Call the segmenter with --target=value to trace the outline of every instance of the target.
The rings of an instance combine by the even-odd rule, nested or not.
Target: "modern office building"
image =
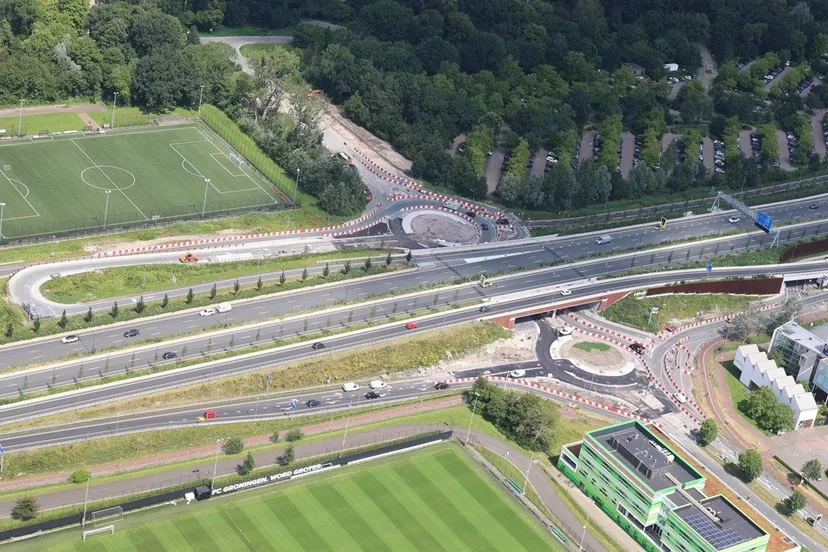
[[[587,432],[583,441],[566,445],[561,450],[557,466],[637,541],[651,552],[765,552],[771,536],[722,494],[706,496],[706,477],[668,446],[644,425],[635,420]]]
[[[828,343],[794,322],[790,322],[779,327],[774,331],[771,342],[771,353],[778,353],[783,369],[797,381],[809,381],[812,385],[812,390],[820,402],[824,401],[828,393]]]

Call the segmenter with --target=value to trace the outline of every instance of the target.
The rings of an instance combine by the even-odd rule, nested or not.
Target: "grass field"
[[[20,123],[20,130],[24,136],[31,135],[35,135],[42,131],[47,130],[50,132],[61,132],[69,130],[81,130],[86,127],[86,123],[79,117],[77,113],[45,113],[47,114],[23,115],[22,120],[16,116],[6,117],[0,118],[0,129],[5,129],[4,136],[16,136],[18,133],[18,126]]]
[[[20,549],[64,552],[77,550],[116,551],[185,551],[283,550],[287,551],[402,550],[562,550],[541,527],[458,449],[445,445],[370,464],[337,470],[326,475],[289,483],[279,487],[184,506],[180,501],[175,516],[169,507],[129,516],[117,525],[115,535],[97,534],[84,544],[79,530],[64,532],[24,545]]]
[[[603,312],[603,316],[608,320],[624,324],[644,330],[658,331],[662,323],[669,324],[683,324],[696,320],[696,313],[701,309],[705,318],[713,316],[730,314],[745,310],[749,302],[755,300],[755,296],[721,294],[700,294],[696,295],[684,294],[651,297],[639,299],[629,295],[612,305]],[[660,311],[649,320],[651,307],[658,307]]]
[[[185,215],[197,216],[204,210],[209,213],[256,206],[267,206],[286,202],[272,184],[258,177],[246,163],[239,163],[227,146],[197,124],[93,136],[76,135],[10,143],[0,147],[0,195],[5,203],[2,232],[4,237],[9,238],[87,228],[98,229],[103,227],[105,211],[109,227]]]
[[[610,346],[604,343],[596,342],[580,342],[574,345],[575,348],[588,352],[594,351],[599,352],[605,352],[610,350]]]

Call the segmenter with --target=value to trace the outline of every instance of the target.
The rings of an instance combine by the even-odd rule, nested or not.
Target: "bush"
[[[227,455],[232,455],[239,454],[243,450],[244,446],[242,439],[235,437],[226,440],[222,447],[222,451]]]
[[[84,483],[88,481],[91,477],[91,473],[87,470],[76,470],[69,476],[69,481],[73,483]]]
[[[278,431],[276,432],[274,432],[269,439],[271,443],[276,443],[279,441],[280,437],[280,435]]]
[[[295,454],[293,445],[291,445],[286,448],[281,456],[277,460],[278,463],[285,466],[291,464],[295,459]]]
[[[294,442],[302,439],[304,435],[300,429],[296,429],[289,431],[286,435],[285,440],[289,442]]]
[[[23,497],[17,501],[11,511],[11,517],[16,520],[23,521],[28,521],[36,518],[39,512],[40,506],[37,502],[36,498],[32,497]]]
[[[255,467],[255,461],[251,452],[248,452],[242,464],[236,466],[236,470],[239,475],[246,475],[253,471]]]

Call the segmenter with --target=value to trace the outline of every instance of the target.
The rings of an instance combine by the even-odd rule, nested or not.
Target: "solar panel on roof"
[[[684,518],[687,523],[718,550],[722,550],[734,545],[748,540],[746,536],[740,532],[732,528],[722,529],[715,526],[711,520],[704,515],[697,513],[688,516]]]

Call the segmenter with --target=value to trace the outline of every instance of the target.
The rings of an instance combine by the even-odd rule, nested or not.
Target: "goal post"
[[[94,529],[86,530],[83,531],[83,541],[86,542],[87,538],[92,535],[97,534],[108,532],[114,536],[115,528],[114,524],[112,524],[107,526]]]
[[[229,159],[234,166],[236,166],[242,170],[244,162],[244,158],[240,155],[235,153],[230,153]]]
[[[123,510],[121,506],[116,506],[114,507],[91,512],[91,522],[97,527],[104,523],[112,523],[123,520]]]

